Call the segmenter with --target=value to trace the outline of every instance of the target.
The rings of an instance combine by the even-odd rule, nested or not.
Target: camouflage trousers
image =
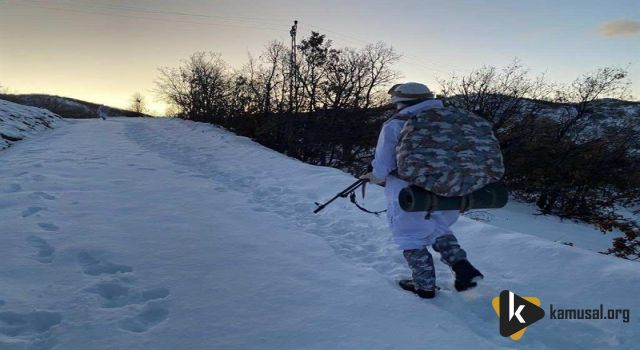
[[[435,290],[436,286],[436,282],[435,269],[432,255],[426,246],[419,249],[404,250],[403,254],[412,272],[412,278],[417,288],[423,290]],[[447,234],[437,238],[435,242],[432,246],[434,250],[440,253],[441,261],[451,267],[460,260],[466,259],[466,252],[460,246],[456,238],[453,234]]]

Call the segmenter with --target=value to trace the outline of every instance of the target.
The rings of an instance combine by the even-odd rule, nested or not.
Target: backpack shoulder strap
[[[398,120],[407,121],[411,118],[412,115],[408,114],[401,114],[397,113],[393,115],[384,123],[388,123],[394,120]]]
[[[407,121],[413,116],[410,114],[405,114],[403,115],[397,115],[392,118],[392,119],[396,119],[406,121]]]

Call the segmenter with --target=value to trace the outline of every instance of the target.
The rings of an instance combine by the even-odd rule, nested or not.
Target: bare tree
[[[391,68],[401,57],[392,47],[382,42],[367,45],[362,51],[362,58],[366,67],[365,82],[360,84],[365,88],[364,101],[363,107],[367,108],[372,105],[374,92],[382,85],[387,85],[398,79],[399,73],[395,71]]]
[[[500,137],[504,131],[508,130],[523,117],[534,118],[543,106],[539,104],[530,102],[536,100],[549,101],[554,86],[546,82],[544,75],[531,77],[529,70],[523,67],[517,58],[508,66],[500,70],[492,66],[485,66],[464,76],[453,76],[447,80],[443,79],[439,80],[442,95],[449,98],[451,103],[471,111],[485,118],[492,123],[494,129]]]
[[[630,98],[629,93],[630,82],[628,78],[628,73],[626,69],[618,67],[605,67],[590,73],[587,73],[578,78],[571,84],[556,90],[554,102],[566,104],[565,112],[561,117],[561,126],[556,137],[560,139],[571,133],[576,139],[589,124],[589,117],[591,116],[607,102],[604,98],[610,98],[619,99]]]
[[[141,94],[141,93],[137,92],[132,95],[130,102],[130,106],[129,109],[139,115],[142,115],[147,112],[147,106],[145,97]]]
[[[324,105],[332,109],[347,108],[353,106],[352,97],[358,93],[355,88],[356,82],[360,80],[356,72],[362,71],[362,67],[358,52],[350,48],[339,50],[333,50],[329,53],[326,65],[326,84],[323,85],[323,101]]]
[[[541,131],[545,133],[545,143],[554,147],[547,152],[548,166],[540,170],[540,195],[536,202],[543,211],[548,213],[559,206],[573,208],[577,207],[599,209],[612,208],[621,197],[629,193],[625,190],[619,191],[620,185],[628,182],[627,175],[638,172],[638,167],[628,167],[629,174],[620,177],[618,172],[608,171],[612,166],[618,168],[627,163],[635,149],[640,149],[638,142],[638,133],[635,128],[627,123],[603,129],[599,132],[594,132],[595,115],[602,112],[606,117],[613,118],[618,117],[607,115],[612,112],[606,108],[607,102],[603,97],[621,97],[627,94],[628,88],[627,71],[621,68],[607,67],[584,75],[576,80],[570,85],[557,90],[555,100],[563,108],[553,117],[554,122]],[[597,197],[603,197],[598,200],[598,208],[592,206]]]
[[[197,52],[188,59],[182,62],[181,66],[174,68],[164,67],[160,68],[160,76],[156,82],[156,92],[160,98],[168,102],[186,118],[201,121],[219,121],[227,115],[229,105],[228,100],[231,83],[231,77],[226,64],[218,54],[205,52]]]
[[[283,100],[283,96],[277,96],[278,89],[280,85],[285,86],[284,75],[281,71],[286,64],[288,53],[283,43],[279,41],[273,41],[267,45],[266,50],[260,57],[260,61],[258,66],[251,57],[248,66],[250,75],[248,80],[250,83],[251,90],[255,98],[260,101],[261,108],[261,112],[267,114],[273,112],[273,106],[279,104],[278,101]]]

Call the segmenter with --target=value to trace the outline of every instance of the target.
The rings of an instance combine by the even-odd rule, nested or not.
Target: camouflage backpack
[[[499,143],[493,134],[491,124],[484,119],[468,111],[453,107],[428,109],[415,115],[398,118],[407,120],[401,132],[399,142],[396,148],[398,177],[441,196],[463,196],[501,179],[504,173],[503,161]]]

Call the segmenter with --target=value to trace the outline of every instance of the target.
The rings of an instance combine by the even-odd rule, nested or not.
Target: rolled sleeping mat
[[[402,189],[399,195],[399,204],[404,211],[411,212],[425,212],[449,210],[459,210],[463,212],[472,209],[482,209],[501,208],[505,206],[508,200],[508,192],[505,186],[502,182],[498,182],[487,185],[483,188],[464,196],[454,197],[447,197],[439,196],[420,187],[416,186],[412,186]]]

